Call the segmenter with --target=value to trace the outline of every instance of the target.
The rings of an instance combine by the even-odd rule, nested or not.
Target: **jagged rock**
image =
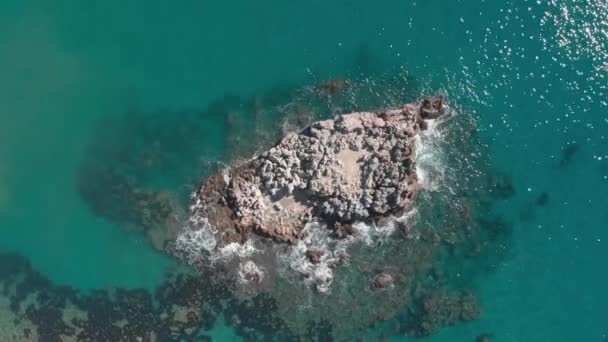
[[[314,264],[318,264],[321,260],[325,253],[324,251],[317,249],[308,249],[305,254],[307,258],[310,262]]]
[[[396,222],[396,226],[402,237],[409,239],[415,238],[417,235],[416,229],[415,228],[412,224],[403,222]]]
[[[394,285],[394,281],[393,277],[389,274],[385,273],[380,273],[374,278],[373,283],[373,287],[376,289],[386,289],[390,288]]]
[[[348,227],[351,223],[370,221],[406,210],[413,204],[417,191],[417,184],[415,154],[415,136],[426,126],[424,120],[437,118],[443,111],[443,98],[433,97],[424,100],[420,105],[410,104],[380,112],[363,112],[341,115],[337,119],[317,122],[298,133],[290,133],[271,149],[248,161],[213,176],[200,188],[195,197],[198,204],[193,215],[205,218],[220,231],[223,241],[243,242],[252,233],[291,243],[297,242],[301,237],[304,226],[311,222],[325,223],[327,227]],[[344,237],[349,234],[349,230],[336,229],[337,235]]]
[[[340,223],[336,223],[334,226],[334,230],[336,234],[337,237],[342,239],[354,234],[355,233],[351,224]]]
[[[439,96],[429,98],[425,99],[422,103],[421,110],[421,115],[423,119],[433,119],[439,117],[441,114],[443,106],[443,97]]]

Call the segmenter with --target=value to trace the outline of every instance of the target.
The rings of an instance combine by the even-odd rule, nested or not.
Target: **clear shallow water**
[[[403,66],[431,89],[444,89],[452,101],[477,114],[482,140],[490,145],[492,161],[512,179],[516,194],[500,208],[514,229],[508,257],[493,270],[475,279],[484,310],[481,320],[442,331],[430,340],[472,340],[480,333],[494,333],[496,341],[575,340],[603,341],[608,333],[608,278],[603,271],[608,251],[608,216],[604,208],[608,183],[606,93],[607,40],[606,5],[598,0],[537,2],[523,0],[500,3],[484,1],[425,2],[387,1],[375,5],[354,1],[289,4],[278,1],[220,4],[189,0],[173,6],[159,1],[124,4],[113,0],[96,5],[77,2],[7,1],[0,6],[0,209],[1,249],[20,252],[31,260],[34,267],[58,283],[86,289],[114,286],[150,287],[161,281],[174,262],[153,251],[142,236],[126,233],[120,228],[91,214],[77,194],[74,181],[76,170],[100,118],[122,115],[131,108],[146,111],[203,107],[226,92],[250,94],[280,82],[307,82]],[[563,147],[574,142],[581,148],[560,168]],[[546,207],[533,205],[542,192],[549,194]]]

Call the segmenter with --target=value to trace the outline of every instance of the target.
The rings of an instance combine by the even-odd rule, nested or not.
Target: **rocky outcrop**
[[[389,274],[385,273],[380,273],[374,278],[373,283],[373,287],[380,290],[384,289],[391,288],[394,286],[394,281],[393,277]]]
[[[342,115],[336,119],[316,122],[300,132],[288,134],[276,145],[264,153],[246,162],[223,171],[209,178],[196,194],[195,216],[206,218],[210,224],[217,228],[225,242],[244,242],[252,233],[266,236],[294,244],[301,238],[303,227],[310,222],[320,222],[337,231],[338,236],[348,235],[348,225],[357,222],[373,220],[406,210],[412,205],[417,193],[417,179],[415,165],[415,139],[417,134],[426,127],[426,121],[434,119],[443,113],[443,101],[441,97],[431,97],[418,104],[408,104],[401,107],[378,112],[361,112]],[[317,256],[312,254],[308,257],[314,260]]]

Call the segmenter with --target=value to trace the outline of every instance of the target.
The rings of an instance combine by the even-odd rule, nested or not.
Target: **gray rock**
[[[217,180],[218,176],[211,177],[197,193],[198,201],[203,205],[198,206],[196,215],[204,217],[222,233],[226,230],[233,230],[223,235],[242,241],[250,234],[258,234],[293,243],[297,241],[305,224],[312,221],[325,223],[332,229],[336,223],[347,224],[372,220],[405,210],[411,205],[417,191],[415,137],[425,126],[424,120],[438,117],[443,111],[443,100],[439,97],[425,99],[421,104],[410,104],[380,112],[362,112],[343,115],[336,119],[316,122],[302,132],[288,134],[276,145],[257,157],[222,172],[220,176],[228,181]]]

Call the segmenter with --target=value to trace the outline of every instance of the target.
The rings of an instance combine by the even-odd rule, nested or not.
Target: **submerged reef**
[[[401,328],[405,334],[415,336],[428,336],[435,332],[441,327],[455,324],[462,321],[468,321],[477,319],[481,315],[478,301],[475,296],[469,293],[450,293],[438,292],[425,295],[418,299],[412,307],[412,310],[407,317],[406,322]]]
[[[204,341],[205,337],[201,330],[210,329],[221,314],[222,308],[221,300],[229,294],[220,287],[208,287],[209,282],[198,276],[182,274],[170,278],[154,291],[143,289],[113,289],[84,292],[68,287],[55,285],[39,273],[32,269],[28,261],[19,255],[11,254],[0,254],[0,263],[10,268],[1,270],[0,287],[0,305],[3,315],[0,337],[3,341],[81,341],[99,342],[128,341]]]
[[[508,253],[510,225],[493,212],[493,204],[514,195],[509,181],[493,169],[476,134],[476,120],[441,96],[419,99],[420,90],[409,74],[329,80],[302,87],[282,84],[250,97],[226,95],[202,110],[132,113],[102,127],[83,160],[77,183],[81,195],[95,213],[131,230],[143,232],[157,248],[187,262],[194,271],[170,277],[155,291],[124,292],[135,307],[132,317],[120,316],[112,323],[98,319],[82,325],[101,342],[119,330],[123,340],[135,340],[125,331],[137,331],[144,340],[193,340],[220,319],[248,341],[281,340],[361,340],[369,327],[387,322],[392,328],[387,333],[413,336],[430,335],[442,327],[479,317],[481,305],[470,288],[470,279],[492,268]],[[116,295],[109,292],[92,299],[73,300],[84,310],[108,310]],[[479,262],[479,267],[463,269],[464,263]]]

